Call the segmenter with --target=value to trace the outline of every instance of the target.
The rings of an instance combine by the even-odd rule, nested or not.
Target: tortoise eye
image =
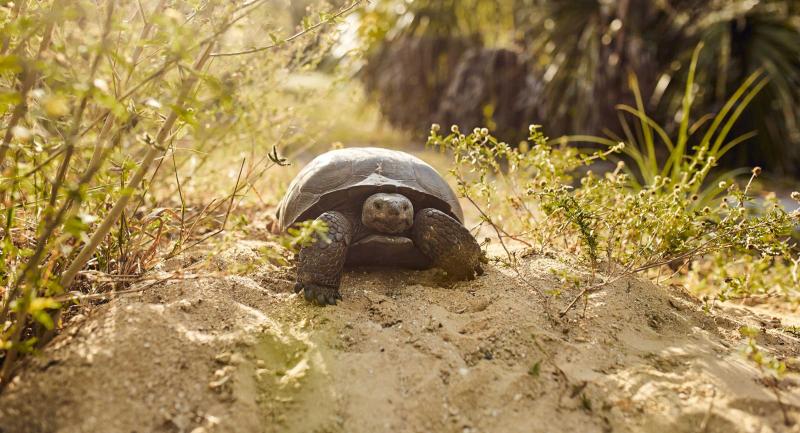
[[[374,207],[377,209],[381,209],[382,207],[382,206],[381,202],[375,202]]]

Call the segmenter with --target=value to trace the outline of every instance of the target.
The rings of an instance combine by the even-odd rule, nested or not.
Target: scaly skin
[[[458,280],[472,280],[476,275],[483,275],[483,270],[480,264],[483,258],[482,252],[479,245],[469,231],[459,222],[448,215],[436,209],[426,208],[416,213],[412,230],[412,239],[417,247],[434,262],[434,266],[444,270],[450,278]]]
[[[310,245],[303,247],[300,252],[295,292],[303,291],[306,300],[319,305],[335,305],[341,298],[339,289],[342,272],[351,242],[357,234],[363,235],[364,228],[354,215],[350,215],[337,211],[328,211],[317,217],[328,225],[327,240],[318,238]],[[427,208],[416,212],[411,232],[411,237],[416,247],[424,254],[432,260],[434,266],[443,269],[452,280],[474,279],[476,274],[482,275],[483,271],[480,265],[483,255],[479,245],[469,231],[458,221],[437,209]]]
[[[353,224],[342,212],[330,211],[322,214],[317,219],[325,222],[328,228],[327,235],[329,242],[318,237],[313,244],[303,247],[300,251],[295,292],[303,291],[306,300],[319,305],[335,305],[341,298],[339,291],[341,276],[347,253],[347,249],[351,242],[353,231]]]

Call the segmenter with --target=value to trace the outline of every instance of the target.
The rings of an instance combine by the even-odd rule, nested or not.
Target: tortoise
[[[380,148],[366,147],[333,150],[318,156],[305,166],[291,183],[278,208],[278,223],[282,232],[299,222],[317,219],[327,224],[326,236],[314,235],[314,242],[300,248],[295,293],[303,292],[305,299],[318,305],[334,304],[342,298],[338,290],[344,266],[395,266],[414,269],[441,268],[449,278],[458,280],[471,279],[483,273],[480,263],[485,260],[480,247],[464,224],[463,211],[454,192],[435,169],[417,157],[404,152]]]

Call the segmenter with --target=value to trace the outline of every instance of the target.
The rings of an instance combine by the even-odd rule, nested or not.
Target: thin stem
[[[130,180],[127,187],[86,245],[82,249],[64,273],[60,281],[61,288],[68,288],[77,274],[85,265],[125,209],[134,191],[142,180],[157,156],[163,152],[163,145],[178,117],[177,111],[173,108],[158,133],[153,146],[148,151],[135,174]],[[184,82],[175,106],[181,106],[189,95],[197,80],[197,75],[189,74]],[[194,70],[201,70],[208,60],[213,43],[209,43],[201,53],[194,66]]]
[[[34,70],[28,63],[23,63],[23,81],[20,90],[20,102],[16,105],[2,141],[0,144],[0,169],[2,169],[6,154],[10,146],[10,142],[13,136],[13,130],[24,116],[28,109],[27,102],[27,95],[38,79],[38,71]],[[31,64],[35,64],[49,47],[52,41],[52,34],[55,24],[52,22],[47,25],[35,59]]]
[[[364,0],[356,0],[356,1],[345,7],[332,16],[304,29],[285,39],[265,46],[234,52],[224,52],[212,53],[210,57],[225,57],[252,54],[275,48],[284,44],[288,43],[330,23],[353,10],[357,6],[364,2]]]

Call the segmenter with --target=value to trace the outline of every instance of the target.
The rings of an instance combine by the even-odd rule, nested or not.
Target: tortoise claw
[[[295,293],[302,291],[305,300],[313,304],[322,306],[329,305],[336,305],[338,300],[343,299],[337,288],[319,285],[311,283],[302,283],[298,282],[295,286]]]

